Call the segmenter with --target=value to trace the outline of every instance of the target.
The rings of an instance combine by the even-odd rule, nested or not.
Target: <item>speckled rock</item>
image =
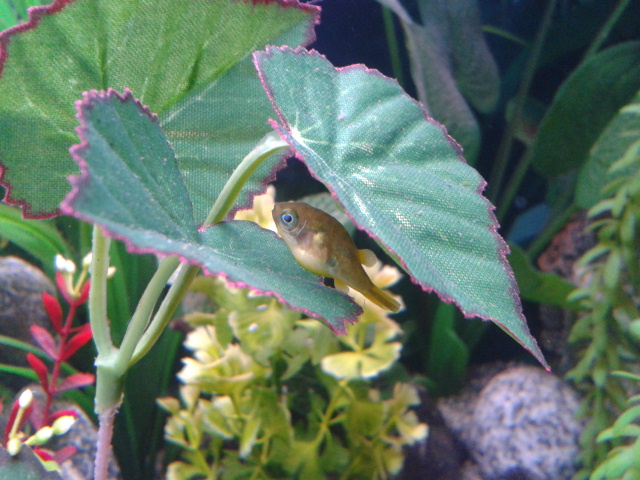
[[[9,257],[0,257],[0,334],[33,344],[29,330],[30,326],[35,324],[52,331],[51,325],[45,311],[41,296],[45,291],[55,296],[56,291],[52,282],[37,268],[17,257],[7,256]],[[20,350],[2,347],[0,351],[0,362],[16,365],[26,365],[26,353]]]
[[[466,447],[470,456],[477,465],[484,480],[522,479],[531,480],[569,480],[576,471],[576,462],[579,451],[578,440],[582,430],[581,424],[574,418],[579,402],[573,390],[559,378],[539,368],[528,366],[515,366],[507,369],[490,378],[479,392],[475,390],[468,391],[460,397],[441,401],[439,406],[448,426]]]

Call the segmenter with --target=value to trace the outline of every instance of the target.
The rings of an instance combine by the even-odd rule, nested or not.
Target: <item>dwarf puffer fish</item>
[[[376,261],[375,254],[369,250],[358,250],[350,236],[341,223],[332,216],[303,202],[280,202],[275,204],[272,213],[278,232],[298,263],[305,268],[315,274],[334,279],[337,289],[345,290],[345,285],[358,291],[375,304],[391,312],[398,312],[401,304],[374,285],[361,265],[372,266]]]

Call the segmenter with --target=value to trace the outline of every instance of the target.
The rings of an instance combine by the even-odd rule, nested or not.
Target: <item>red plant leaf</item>
[[[84,284],[81,290],[81,294],[79,298],[73,302],[76,306],[79,306],[83,304],[87,301],[89,295],[90,289],[90,280],[89,280],[84,283]]]
[[[7,445],[9,434],[11,430],[17,414],[19,407],[18,399],[13,402],[11,410],[7,421],[6,426],[5,432],[3,438],[3,445]]]
[[[46,462],[54,460],[54,457],[52,453],[48,450],[41,448],[32,448],[33,452],[42,460]]]
[[[50,415],[51,423],[55,422],[58,418],[65,416],[71,416],[77,419],[79,415],[77,411],[72,409],[62,409],[64,410],[59,410],[55,412]]]
[[[44,391],[49,392],[49,385],[48,370],[45,364],[37,357],[31,353],[27,353],[27,360],[31,367],[37,375],[42,387]]]
[[[34,340],[43,351],[49,355],[52,359],[56,360],[58,356],[57,348],[56,347],[56,343],[52,335],[45,329],[37,325],[32,325],[30,328],[30,332]]]
[[[55,393],[59,393],[70,390],[82,388],[93,384],[95,379],[94,374],[84,373],[77,373],[79,374],[74,374],[64,379],[56,388]]]
[[[86,328],[78,333],[71,337],[61,353],[60,358],[61,361],[65,361],[73,355],[80,348],[90,341],[92,337],[92,332],[90,328]]]
[[[38,401],[38,397],[34,397],[29,415],[30,422],[36,430],[48,425],[47,421],[48,419],[48,415],[49,414],[45,415],[45,403]]]
[[[55,275],[55,279],[58,290],[59,290],[68,304],[71,304],[73,300],[72,300],[67,289],[67,284],[64,275],[58,270]]]
[[[60,305],[56,298],[46,292],[43,292],[42,297],[43,302],[49,318],[55,330],[60,333],[62,329],[62,310]]]
[[[60,465],[71,458],[77,451],[76,447],[72,445],[68,445],[62,448],[53,454],[53,459]]]

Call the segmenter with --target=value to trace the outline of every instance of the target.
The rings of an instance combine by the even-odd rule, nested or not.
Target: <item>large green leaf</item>
[[[640,42],[629,42],[612,47],[599,53],[583,64],[563,83],[539,128],[537,136],[529,155],[533,167],[541,175],[548,178],[565,173],[582,165],[587,158],[590,150],[604,129],[620,108],[631,100],[640,87]]]
[[[300,267],[295,261],[287,248],[274,232],[262,229],[252,222],[236,221],[219,223],[202,230],[198,229],[192,213],[192,206],[172,149],[166,140],[154,116],[134,99],[129,90],[122,98],[113,89],[106,92],[89,92],[78,106],[81,127],[79,133],[84,142],[71,150],[81,167],[82,175],[71,178],[75,189],[60,207],[64,212],[91,223],[99,224],[111,236],[125,240],[130,248],[137,251],[179,256],[186,261],[200,265],[212,274],[224,275],[231,282],[276,296],[294,308],[326,319],[335,331],[344,332],[346,322],[355,321],[361,310],[345,295],[324,286],[321,279]]]
[[[266,90],[276,109],[281,124],[274,126],[304,161],[316,177],[326,184],[357,225],[366,230],[399,259],[408,273],[426,290],[435,290],[444,301],[457,303],[466,316],[493,320],[515,338],[544,364],[542,354],[530,333],[523,315],[513,274],[505,258],[508,248],[496,231],[497,224],[490,204],[481,194],[486,182],[462,159],[459,147],[444,132],[444,128],[426,116],[421,106],[405,94],[397,83],[361,66],[336,69],[319,53],[298,49],[268,47],[267,52],[257,52],[254,57]]]
[[[250,63],[249,53],[268,44],[298,44],[311,41],[318,8],[291,2],[216,0],[185,2],[181,0],[56,0],[52,5],[31,10],[30,22],[0,33],[0,161],[4,168],[2,183],[10,187],[7,201],[25,206],[27,216],[49,216],[57,214],[59,204],[70,189],[66,177],[79,171],[66,150],[76,141],[74,103],[84,91],[112,87],[121,91],[127,87],[165,121],[179,157],[180,167],[187,174],[187,188],[198,191],[194,198],[197,221],[202,221],[212,199],[243,156],[268,130],[267,119],[271,109]]]
[[[602,189],[615,178],[624,177],[633,173],[635,167],[632,163],[625,169],[621,169],[610,175],[608,171],[612,164],[623,157],[634,144],[636,151],[630,153],[637,155],[640,138],[640,92],[639,90],[632,102],[621,109],[609,124],[595,144],[587,160],[580,171],[576,188],[576,203],[582,208],[590,208],[602,199]]]

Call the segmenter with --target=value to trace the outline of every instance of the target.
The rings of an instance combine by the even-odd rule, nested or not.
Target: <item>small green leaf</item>
[[[510,245],[511,253],[509,256],[509,262],[513,269],[520,289],[521,295],[523,299],[543,304],[556,306],[562,308],[577,309],[577,305],[567,300],[568,295],[576,288],[573,285],[555,274],[541,272],[533,267],[528,260],[523,250],[516,245]]]
[[[489,202],[481,194],[486,182],[462,159],[459,147],[446,135],[443,127],[428,117],[422,107],[404,93],[397,83],[359,65],[337,70],[317,52],[269,47],[267,51],[253,54],[264,86],[274,105],[280,122],[275,127],[319,180],[323,181],[359,227],[367,231],[401,262],[406,271],[426,290],[435,291],[446,302],[456,302],[466,316],[492,320],[523,345],[545,366],[545,361],[526,325],[512,272],[505,258],[508,249],[502,238],[496,233],[498,227]]]
[[[374,402],[358,400],[354,399],[349,405],[347,412],[345,426],[350,434],[356,436],[373,436],[381,427],[384,420],[384,410],[381,402]]]
[[[640,87],[640,42],[629,42],[614,46],[599,53],[583,64],[563,83],[539,128],[537,136],[529,155],[532,166],[538,173],[547,179],[567,172],[582,165],[588,157],[590,150],[607,125],[620,109],[632,99]]]
[[[341,352],[326,356],[321,362],[322,370],[338,379],[345,379],[349,380],[360,379],[366,379],[374,377],[384,370],[390,367],[400,357],[401,344],[398,342],[393,342],[388,344],[376,345],[375,348],[367,349],[360,352]]]
[[[595,205],[602,197],[602,190],[609,182],[617,178],[623,178],[636,171],[638,166],[633,167],[639,155],[638,150],[640,146],[640,112],[628,107],[633,106],[640,106],[640,92],[638,92],[632,102],[620,110],[613,118],[601,134],[591,150],[588,158],[580,170],[576,190],[576,201],[581,208],[589,208]],[[623,157],[627,161],[623,163],[619,162]],[[611,170],[612,166],[616,166],[615,171]]]

